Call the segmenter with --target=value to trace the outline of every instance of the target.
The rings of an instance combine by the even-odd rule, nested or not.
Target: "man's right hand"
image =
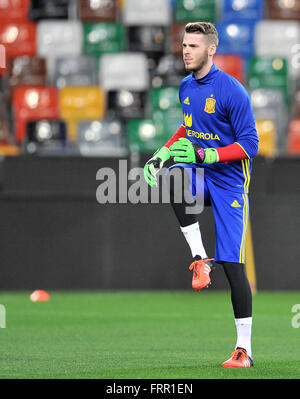
[[[144,177],[149,186],[153,187],[157,187],[157,182],[156,175],[160,170],[163,166],[166,161],[170,158],[170,152],[168,148],[166,147],[162,147],[162,148],[155,152],[154,156],[145,164],[144,169]]]

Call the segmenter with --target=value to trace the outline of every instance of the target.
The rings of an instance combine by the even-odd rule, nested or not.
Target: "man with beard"
[[[252,295],[245,269],[245,244],[249,210],[248,194],[252,164],[252,158],[256,156],[258,149],[258,138],[255,126],[255,121],[248,93],[238,81],[215,66],[212,60],[218,45],[218,34],[213,24],[205,21],[186,24],[183,40],[183,58],[186,70],[191,73],[182,80],[179,90],[179,96],[183,112],[184,121],[175,134],[146,164],[144,168],[145,179],[150,186],[157,186],[156,174],[169,159],[174,163],[169,169],[176,168],[189,174],[192,195],[196,195],[199,184],[199,174],[195,173],[199,167],[205,171],[202,181],[204,204],[212,207],[215,221],[215,247],[214,262],[222,265],[230,285],[232,303],[237,333],[237,339],[234,351],[229,359],[222,364],[223,367],[253,367],[251,344],[252,314]],[[175,199],[175,185],[170,185],[171,203],[183,234],[191,250],[193,261],[189,269],[193,271],[192,287],[198,291],[209,285],[211,281],[210,276],[212,264],[204,247],[197,215],[186,212],[187,207],[184,199],[179,204]]]

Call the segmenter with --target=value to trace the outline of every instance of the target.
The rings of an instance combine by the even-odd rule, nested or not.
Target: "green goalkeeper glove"
[[[168,148],[166,147],[162,147],[162,148],[156,151],[151,159],[145,164],[144,169],[144,177],[147,183],[152,187],[157,187],[157,182],[156,175],[160,170],[163,166],[166,161],[170,159],[170,152]]]
[[[209,164],[213,163],[218,162],[218,154],[216,148],[209,148],[205,149],[198,145],[185,138],[180,138],[179,140],[170,146],[170,153],[171,157],[174,157],[174,163],[207,163]]]

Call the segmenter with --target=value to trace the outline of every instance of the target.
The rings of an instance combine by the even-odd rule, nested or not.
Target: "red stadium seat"
[[[15,136],[17,141],[21,142],[26,134],[26,122],[35,121],[45,119],[51,120],[59,118],[58,95],[58,91],[56,88],[47,86],[19,86],[14,89],[13,96],[13,109],[15,121]]]
[[[6,51],[3,45],[1,43],[0,48],[0,76],[2,76],[6,73],[7,63]]]
[[[19,56],[25,55],[34,56],[36,53],[36,24],[32,22],[25,22],[20,24],[13,23],[9,24],[0,24],[0,42],[5,46],[7,59]]]
[[[11,23],[20,23],[25,22],[28,20],[28,16],[30,4],[30,0],[1,0],[0,3],[0,24],[2,25],[4,23],[6,24]]]
[[[287,150],[290,155],[300,155],[300,118],[299,118],[292,120],[290,123],[288,137],[288,146]]]
[[[216,54],[214,57],[214,62],[216,66],[225,72],[232,76],[240,82],[243,83],[244,79],[244,66],[242,57],[238,55],[220,54]]]

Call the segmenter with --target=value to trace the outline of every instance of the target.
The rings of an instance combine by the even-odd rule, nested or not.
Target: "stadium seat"
[[[6,88],[6,100],[9,105],[12,99],[12,93],[13,89],[17,86],[26,86],[24,85],[33,86],[43,86],[47,84],[47,78],[46,63],[45,59],[36,57],[23,56],[21,57],[17,57],[9,60],[7,69],[6,78],[7,87]]]
[[[49,57],[54,58],[74,55],[75,56],[80,56],[82,49],[82,27],[79,21],[44,20],[43,20],[38,22],[37,37],[37,47],[38,55],[44,57]]]
[[[187,22],[206,21],[215,22],[217,18],[217,4],[216,0],[195,0],[191,1],[181,0],[177,0],[175,4],[175,22]]]
[[[164,145],[168,138],[164,135],[164,131],[159,129],[151,119],[132,119],[127,122],[127,133],[128,145],[130,152],[153,153],[159,148]]]
[[[154,110],[152,113],[152,119],[158,130],[160,132],[161,128],[165,132],[163,133],[166,138],[167,136],[167,141],[178,129],[183,122],[183,118],[182,111],[181,107],[172,107],[165,110]]]
[[[101,23],[85,23],[83,26],[83,52],[87,55],[97,56],[98,57],[105,53],[116,53],[120,52],[124,50],[124,28],[122,24],[116,23],[107,23],[103,22]]]
[[[163,87],[161,88],[153,88],[150,93],[150,98],[152,109],[153,110],[159,110],[164,111],[168,110],[172,108],[180,108],[181,106],[179,101],[178,88],[174,87]]]
[[[245,78],[244,73],[244,60],[238,55],[223,54],[219,54],[217,53],[214,57],[214,62],[215,64],[218,68],[232,76],[240,82],[243,83]]]
[[[19,147],[15,145],[11,135],[10,132],[9,124],[7,118],[5,114],[5,110],[3,97],[3,93],[0,92],[0,155],[7,155],[9,156],[18,155],[20,151],[19,152]]]
[[[37,52],[40,57],[45,57],[47,60],[47,71],[50,77],[52,77],[54,73],[55,63],[55,58],[74,56],[80,56],[82,52],[82,45],[83,35],[81,22],[77,21],[51,20],[42,20],[38,22],[37,35]]]
[[[295,100],[294,102],[295,104],[295,115],[296,117],[300,117],[300,90],[298,90],[297,92],[296,90],[295,97],[294,96]]]
[[[182,56],[170,54],[167,54],[160,58],[157,66],[152,74],[152,79],[151,83],[152,87],[174,86],[178,88],[180,84],[182,79],[187,75],[184,65],[183,61]]]
[[[239,21],[221,22],[216,24],[216,28],[218,32],[219,36],[219,40],[218,53],[223,54],[237,54],[241,56],[246,59],[254,54],[254,31],[256,25],[254,21],[248,20],[241,20]]]
[[[30,2],[30,0],[2,0],[0,3],[0,24],[6,23],[4,24],[15,23],[23,23],[28,21],[28,17]]]
[[[99,22],[104,21],[108,22],[110,21],[112,22],[117,20],[118,14],[118,1],[116,0],[99,1],[89,0],[80,0],[79,7],[79,15],[80,19],[84,22],[92,22],[90,21]]]
[[[76,141],[76,146],[80,154],[84,156],[108,156],[119,157],[127,155],[127,150],[122,132],[123,132],[122,122],[116,119],[114,120],[95,120],[87,122],[80,122],[78,126],[78,133]]]
[[[13,96],[13,109],[15,125],[15,135],[16,139],[20,144],[26,134],[26,123],[30,121],[35,121],[45,119],[53,120],[58,118],[59,113],[58,104],[58,94],[56,88],[47,86],[18,86],[14,89]]]
[[[282,57],[287,59],[289,64],[289,76],[294,79],[300,76],[300,69],[298,63],[293,62],[293,58],[295,55],[294,47],[300,44],[300,24],[296,21],[268,20],[262,20],[257,23],[255,29],[255,47],[256,55],[259,56]]]
[[[274,121],[276,133],[278,137],[277,143],[279,147],[281,146],[285,138],[288,124],[288,118],[287,109],[284,100],[283,94],[280,90],[276,89],[255,89],[250,91],[250,96],[253,109],[256,119],[269,119]]]
[[[36,21],[50,19],[68,19],[69,15],[69,0],[31,0],[31,4],[29,16],[30,16],[30,20]]]
[[[123,5],[122,10],[122,20],[125,26],[169,26],[172,20],[171,17],[171,11],[170,2],[165,0],[126,0]]]
[[[299,1],[292,1],[272,0],[268,0],[266,1],[267,11],[267,16],[269,19],[284,20],[296,20],[300,21],[300,5]]]
[[[280,89],[283,93],[286,104],[290,103],[289,102],[289,82],[288,67],[288,63],[286,59],[281,57],[253,57],[249,60],[248,69],[248,86],[250,89],[263,88],[269,88]]]
[[[182,43],[185,31],[185,24],[173,24],[171,27],[171,52],[176,55],[180,55],[182,58]]]
[[[264,2],[260,0],[223,0],[221,12],[221,20],[223,21],[252,20],[256,21],[262,19],[264,15]]]
[[[118,91],[111,91],[107,93],[107,116],[113,118],[141,118],[145,117],[145,111],[147,96],[147,92],[141,92],[126,90],[122,90]]]
[[[164,133],[161,135],[167,138],[166,141],[177,131],[179,127],[182,123],[183,116],[182,115],[182,110],[179,99],[178,91],[178,87],[163,87],[159,88],[153,88],[150,93],[150,103],[152,110],[152,120],[155,126],[158,133],[160,134],[160,130],[163,129]]]
[[[167,38],[167,32],[166,28],[162,27],[154,26],[136,26],[134,27],[128,27],[127,31],[128,39],[129,51],[133,51],[151,53],[159,53],[160,56],[165,52],[166,48],[165,49]]]
[[[36,24],[33,22],[23,22],[21,23],[14,23],[8,24],[4,23],[0,23],[0,42],[5,46],[6,50],[6,55],[7,59],[24,55],[35,56],[36,54]]]
[[[67,122],[68,132],[68,136],[71,141],[75,141],[77,136],[77,129],[79,121],[95,120],[99,119],[100,120],[104,118],[106,106],[105,105],[105,98],[104,93],[100,87],[96,86],[73,86],[71,87],[65,87],[59,91],[59,102],[61,118]]]
[[[276,154],[277,141],[277,137],[275,125],[274,121],[269,119],[256,119],[256,127],[259,139],[259,144],[258,155],[269,157],[274,157]]]
[[[0,146],[7,145],[9,142],[9,129],[7,120],[3,117],[2,112],[2,110],[0,110]]]
[[[20,150],[18,146],[15,145],[10,143],[10,142],[7,138],[7,126],[6,126],[4,121],[0,119],[0,156],[15,156],[20,154]]]
[[[0,86],[1,84],[1,78],[4,74],[5,76],[7,65],[7,60],[5,47],[2,45],[0,45]]]
[[[149,86],[149,74],[146,54],[140,53],[127,53],[114,54],[105,54],[100,58],[99,77],[99,81],[101,86],[105,91],[122,90],[146,91]]]
[[[291,155],[300,155],[300,118],[296,118],[291,121],[289,127],[288,140],[287,153]]]
[[[137,152],[152,153],[165,144],[178,128],[182,122],[182,114],[181,109],[175,108],[165,112],[158,110],[153,112],[151,119],[133,119],[128,121],[127,126],[128,145],[131,152]]]
[[[26,136],[23,141],[22,146],[22,152],[28,154],[33,155],[66,155],[68,148],[68,142],[67,138],[66,125],[64,121],[58,120],[39,120],[41,121],[28,122],[26,125]]]
[[[67,86],[92,86],[98,84],[98,73],[97,62],[96,58],[88,56],[74,56],[70,57],[58,58],[55,60],[54,75],[50,80],[51,84],[61,89]]]

